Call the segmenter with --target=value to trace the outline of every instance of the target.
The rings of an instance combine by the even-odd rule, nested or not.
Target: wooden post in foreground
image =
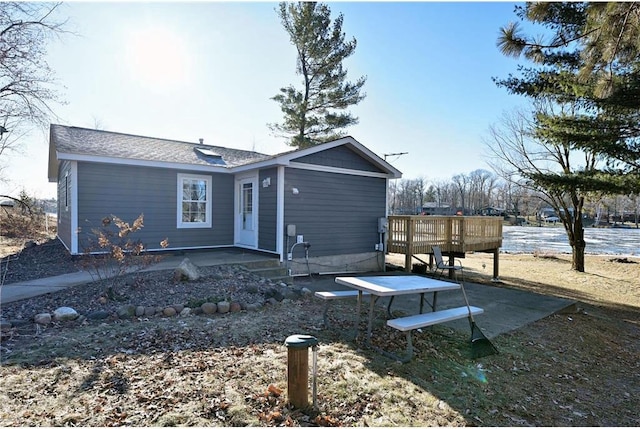
[[[309,370],[308,359],[308,348],[317,345],[318,341],[315,337],[307,335],[293,335],[288,337],[285,341],[288,351],[288,398],[290,403],[295,407],[301,409],[307,407],[309,403],[308,398],[308,374]]]

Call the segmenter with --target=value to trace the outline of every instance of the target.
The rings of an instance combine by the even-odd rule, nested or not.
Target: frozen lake
[[[506,253],[532,253],[536,251],[542,251],[560,253],[571,253],[571,248],[568,243],[566,233],[563,227],[537,227],[503,226],[503,245],[500,250]],[[585,254],[609,254],[635,256],[640,256],[640,229],[612,228],[585,228],[585,237],[586,245]]]

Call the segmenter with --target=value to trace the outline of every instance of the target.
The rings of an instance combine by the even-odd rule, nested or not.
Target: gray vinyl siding
[[[276,246],[277,240],[276,236],[277,226],[277,168],[266,169],[259,172],[258,190],[259,194],[258,247],[261,250],[276,251]],[[262,186],[263,180],[270,178],[270,184],[267,188]]]
[[[302,157],[294,159],[293,161],[303,163],[356,170],[372,172],[382,172],[382,170],[346,146],[339,146],[334,148],[322,151]]]
[[[233,197],[234,183],[232,175],[222,174],[209,174],[212,179],[212,228],[177,228],[177,187],[178,173],[194,174],[204,176],[208,174],[184,170],[172,170],[157,168],[94,163],[78,163],[78,192],[79,210],[78,225],[81,231],[79,243],[79,252],[83,252],[86,247],[86,239],[91,230],[101,225],[101,220],[107,216],[114,215],[131,224],[140,214],[144,214],[144,227],[130,237],[135,240],[140,239],[149,250],[160,249],[160,241],[168,237],[169,248],[184,248],[226,246],[233,245]]]
[[[71,171],[71,163],[68,161],[62,161],[58,170],[57,197],[58,210],[57,211],[58,220],[57,233],[58,237],[70,251],[71,250],[72,244],[72,237],[71,216],[72,212],[71,197],[71,182],[72,178]]]
[[[297,235],[304,235],[304,240],[310,243],[310,257],[361,253],[374,251],[375,244],[379,242],[377,230],[377,219],[386,215],[386,179],[288,168],[285,172],[285,225],[295,224]],[[298,188],[297,196],[292,192],[292,188]]]

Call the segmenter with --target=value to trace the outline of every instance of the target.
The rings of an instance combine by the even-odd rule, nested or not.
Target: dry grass
[[[581,273],[571,270],[571,255],[563,254],[551,254],[541,255],[521,254],[507,255],[501,254],[499,264],[499,277],[503,285],[572,299],[598,306],[629,307],[640,309],[640,258],[620,258],[610,255],[606,256],[586,255],[585,272]],[[465,258],[464,265],[471,281],[487,281],[493,274],[493,255],[475,253]],[[621,259],[629,262],[620,262]]]
[[[165,319],[32,331],[3,344],[3,364],[0,370],[0,421],[7,426],[49,426],[70,425],[93,426],[169,426],[173,425],[228,426],[253,425],[444,426],[638,426],[640,399],[640,299],[639,292],[640,264],[610,262],[611,257],[587,257],[587,273],[573,273],[566,256],[501,255],[500,276],[504,285],[581,300],[581,312],[552,316],[493,340],[501,354],[474,361],[469,358],[468,336],[440,326],[415,335],[416,358],[405,366],[383,357],[354,340],[352,304],[344,303],[344,311],[332,311],[333,330],[320,329],[322,306],[310,298],[259,311],[208,318]],[[315,334],[321,342],[319,350],[318,409],[294,410],[287,404],[286,351],[283,340],[294,332]],[[491,255],[475,254],[464,260],[470,281],[491,282]],[[403,351],[405,337],[379,324],[376,328],[385,348]]]
[[[0,235],[5,243],[0,243],[12,245],[14,243],[23,242],[27,240],[43,240],[56,235],[57,225],[55,218],[43,213],[23,214],[22,211],[16,208],[7,208],[3,207],[0,211]],[[2,253],[7,251],[1,248],[5,246],[0,246],[0,256],[7,256]]]
[[[567,298],[600,306],[629,306],[640,310],[640,258],[625,257],[621,258],[613,255],[585,255],[585,272],[581,273],[571,270],[571,254],[499,254],[499,283],[492,282],[493,272],[493,254],[483,253],[473,253],[460,260],[465,268],[465,280],[476,283],[499,285]],[[399,266],[404,266],[404,255],[392,254],[387,256],[387,262]],[[422,260],[428,262],[428,255],[417,255]]]

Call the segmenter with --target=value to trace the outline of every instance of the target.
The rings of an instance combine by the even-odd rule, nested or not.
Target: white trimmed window
[[[212,224],[211,220],[212,206],[211,176],[184,174],[178,174],[177,193],[177,228],[209,228]]]

